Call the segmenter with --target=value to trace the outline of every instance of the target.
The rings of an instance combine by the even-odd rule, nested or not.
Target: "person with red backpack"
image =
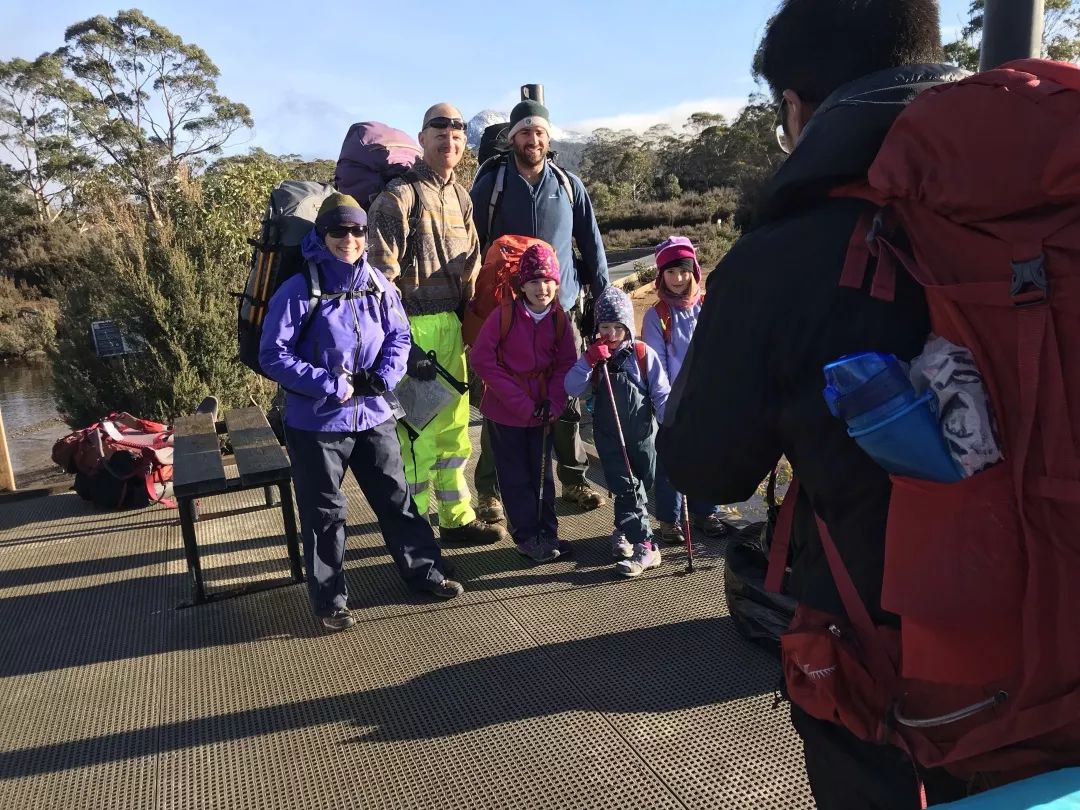
[[[504,299],[485,321],[473,345],[470,357],[473,368],[485,384],[480,410],[489,423],[497,473],[512,534],[520,553],[536,562],[547,562],[572,551],[569,542],[559,540],[549,439],[552,423],[559,418],[568,403],[563,380],[577,358],[574,334],[558,301],[559,269],[557,257],[550,246],[541,242],[530,245],[522,254],[511,283],[518,297]]]
[[[573,397],[593,397],[593,429],[595,443],[607,485],[614,497],[614,530],[612,536],[612,556],[617,560],[616,572],[625,577],[635,577],[661,564],[661,552],[648,515],[647,491],[653,487],[656,461],[654,439],[657,422],[662,421],[670,387],[662,363],[654,350],[634,337],[635,318],[632,301],[622,289],[609,284],[596,300],[595,311],[597,330],[594,340],[566,376],[566,391]]]
[[[673,235],[658,244],[654,250],[657,275],[655,283],[658,299],[655,305],[645,312],[642,325],[642,338],[659,356],[669,380],[675,380],[690,343],[704,299],[701,289],[701,269],[694,246],[687,237]],[[672,486],[662,465],[658,460],[655,485],[656,512],[661,540],[673,544],[683,544],[685,539],[681,522],[683,496]],[[721,508],[713,504],[704,504],[695,499],[690,501],[688,511],[692,521],[709,537],[721,537],[727,530]]]
[[[863,644],[844,647],[843,659],[820,665],[806,647],[790,655],[802,639],[832,650],[849,638],[856,615],[848,616],[841,591],[856,594],[880,636],[894,631],[901,621],[883,606],[882,583],[887,560],[886,529],[894,489],[887,473],[867,456],[828,409],[822,395],[824,365],[850,353],[878,350],[908,361],[922,352],[931,324],[924,289],[904,271],[841,286],[850,247],[867,246],[868,230],[856,230],[861,221],[871,226],[877,214],[872,204],[843,195],[845,187],[866,183],[876,156],[898,117],[924,93],[965,77],[966,72],[942,63],[938,6],[934,0],[785,0],[766,29],[757,67],[776,95],[780,145],[791,154],[766,187],[754,224],[731,249],[708,279],[708,293],[690,349],[677,377],[658,440],[659,453],[673,484],[689,496],[723,504],[747,500],[783,455],[790,461],[801,485],[790,499],[791,557],[786,589],[805,610],[834,618],[811,633],[796,621],[784,638],[786,687],[792,698],[791,720],[803,743],[805,767],[817,806],[823,810],[913,809],[965,795],[970,777],[958,778],[938,767],[928,767],[890,732],[903,724],[884,710],[870,735],[849,710],[861,686],[870,692],[888,678],[854,679],[855,664],[878,667],[876,639],[859,637]],[[927,607],[960,582],[963,558],[944,568],[929,556],[914,569],[937,587],[913,590],[913,598]],[[939,159],[957,160],[975,145],[971,132],[990,132],[970,121],[956,125],[961,147],[942,146]],[[934,534],[942,548],[967,531],[957,516],[972,514],[961,498],[951,520],[936,512],[948,535]],[[835,690],[838,709],[828,712],[800,686],[810,683]],[[874,284],[892,284],[890,301],[871,296]],[[956,707],[942,688],[936,715]],[[1010,157],[1003,153],[983,171],[990,177]],[[843,560],[840,589],[829,558]],[[873,246],[878,270],[885,266],[885,253]],[[1002,558],[1002,564],[1023,570],[1023,560]],[[922,138],[929,151],[938,143]]]

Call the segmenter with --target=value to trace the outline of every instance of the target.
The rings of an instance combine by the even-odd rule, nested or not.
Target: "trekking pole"
[[[543,513],[543,498],[547,465],[547,444],[550,427],[548,420],[550,405],[549,401],[544,401],[541,407],[540,415],[542,422],[542,435],[540,453],[540,471],[537,504],[537,524],[538,528],[542,525]]]
[[[694,573],[694,566],[693,549],[690,528],[690,520],[688,504],[688,497],[684,494],[682,497],[682,515],[684,532],[686,549],[688,558],[686,572],[689,573]]]
[[[632,485],[636,486],[637,481],[632,469],[628,455],[628,452],[614,395],[613,388],[611,383],[606,361],[602,361],[601,364],[605,385],[609,396],[621,449],[628,475]]]

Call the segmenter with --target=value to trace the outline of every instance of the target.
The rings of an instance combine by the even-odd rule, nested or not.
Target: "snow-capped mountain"
[[[485,109],[476,114],[467,124],[467,143],[469,147],[474,149],[478,148],[484,129],[490,125],[509,121],[509,114],[489,109]]]

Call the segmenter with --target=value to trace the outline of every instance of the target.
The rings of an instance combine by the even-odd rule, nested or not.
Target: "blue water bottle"
[[[931,390],[917,396],[903,367],[894,355],[875,352],[863,352],[842,357],[823,367],[826,384],[823,394],[831,413],[846,422],[849,434],[871,458],[890,473],[941,482],[953,482],[963,478],[962,470],[951,457],[938,422],[936,397]]]

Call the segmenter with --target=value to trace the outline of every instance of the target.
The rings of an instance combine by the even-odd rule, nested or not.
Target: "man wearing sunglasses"
[[[708,293],[688,355],[674,383],[657,447],[674,486],[691,496],[713,503],[735,503],[750,497],[783,454],[790,460],[802,484],[794,512],[788,592],[807,608],[838,616],[845,613],[816,528],[815,513],[825,521],[856,587],[877,624],[897,623],[880,608],[886,517],[892,489],[888,477],[847,434],[843,421],[831,417],[822,397],[822,366],[845,354],[869,350],[890,352],[906,360],[921,352],[930,325],[923,292],[905,273],[897,273],[895,301],[877,301],[865,291],[838,286],[848,246],[866,204],[830,196],[835,188],[864,180],[889,128],[908,103],[925,89],[962,77],[964,72],[941,63],[939,16],[936,0],[785,0],[765,31],[756,66],[778,100],[777,140],[790,155],[765,190],[755,226],[738,241],[708,279]],[[863,741],[839,724],[819,719],[792,703],[791,720],[803,743],[806,771],[817,806],[823,810],[908,810],[956,797],[957,783],[942,772],[919,772],[899,748]],[[920,796],[919,776],[925,780],[926,800]]]
[[[555,249],[561,271],[559,302],[577,331],[581,325],[584,287],[589,287],[594,301],[608,284],[608,270],[605,252],[589,195],[579,178],[555,165],[548,158],[551,127],[547,107],[535,100],[526,98],[511,111],[509,137],[512,152],[499,167],[479,174],[471,191],[475,222],[481,246],[487,246],[502,235],[515,234],[542,239]],[[554,424],[552,437],[563,498],[585,509],[597,509],[605,503],[601,495],[589,486],[585,474],[589,463],[580,437],[580,412],[574,399]],[[481,517],[486,520],[500,520],[503,516],[492,453],[488,445],[486,424],[481,432],[481,451],[475,474]],[[581,257],[574,256],[575,243]]]
[[[466,149],[466,124],[460,112],[450,104],[440,103],[427,110],[418,138],[424,157],[403,177],[391,181],[369,209],[369,261],[398,286],[409,322],[414,346],[406,372],[417,379],[434,380],[435,368],[425,353],[434,352],[439,363],[460,381],[467,378],[459,314],[470,297],[481,259],[468,192],[455,179],[454,171]],[[413,442],[400,430],[407,478],[420,513],[427,515],[432,490],[437,500],[441,540],[464,544],[491,543],[507,537],[505,530],[476,519],[464,470],[472,449],[468,434],[469,398],[461,396],[456,403],[439,414]]]

